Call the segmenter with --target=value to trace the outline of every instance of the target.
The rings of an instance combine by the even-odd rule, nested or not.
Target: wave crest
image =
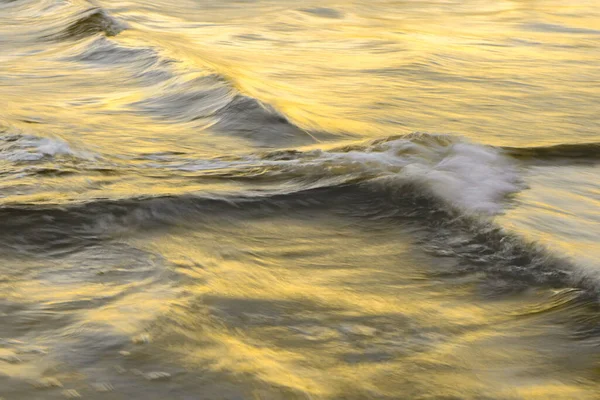
[[[521,190],[525,187],[521,179],[518,164],[500,149],[476,144],[455,137],[442,135],[414,134],[409,136],[388,138],[367,143],[328,150],[298,151],[276,151],[235,160],[219,160],[190,162],[170,167],[188,172],[195,171],[201,177],[253,180],[254,184],[271,181],[277,183],[294,181],[297,188],[303,189],[367,181],[379,181],[385,184],[399,187],[410,183],[420,187],[422,191],[440,199],[447,205],[468,213],[496,214],[502,211],[506,196]]]
[[[53,39],[61,40],[70,39],[76,40],[85,38],[97,34],[103,34],[106,36],[115,36],[127,28],[125,24],[112,17],[104,10],[96,8],[92,8],[85,11],[78,16],[77,20],[69,25],[59,33],[53,36]]]
[[[591,143],[568,143],[546,146],[524,148],[510,147],[504,147],[508,154],[516,158],[531,161],[539,160],[540,161],[565,161],[579,163],[596,163],[600,162],[600,142],[593,142]]]
[[[78,151],[71,148],[67,142],[59,139],[44,138],[31,135],[16,134],[0,135],[0,160],[18,163],[27,163],[42,160],[47,158],[64,157],[71,157],[83,159],[89,159],[96,157],[88,152]]]

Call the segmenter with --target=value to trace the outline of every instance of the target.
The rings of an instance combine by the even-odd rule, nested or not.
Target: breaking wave
[[[214,217],[256,218],[267,213],[289,210],[324,210],[348,217],[374,221],[387,220],[417,226],[417,237],[425,250],[439,257],[451,257],[462,261],[448,274],[459,274],[485,271],[497,278],[493,282],[510,281],[510,290],[532,284],[564,287],[572,285],[589,286],[580,281],[571,262],[554,255],[541,246],[528,242],[496,225],[489,216],[501,212],[511,194],[523,189],[518,163],[502,149],[474,144],[453,136],[414,134],[328,150],[267,152],[243,158],[217,159],[168,166],[173,169],[195,173],[206,178],[251,180],[256,184],[276,182],[274,186],[248,192],[166,196],[148,196],[111,200],[96,200],[65,205],[15,205],[0,207],[4,246],[23,249],[26,244],[38,249],[43,246],[52,252],[58,248],[83,246],[92,242],[109,240],[124,230],[157,229],[178,224],[211,224]]]

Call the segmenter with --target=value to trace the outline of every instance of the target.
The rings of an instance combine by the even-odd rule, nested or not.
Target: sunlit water
[[[0,396],[3,400],[36,399],[586,399],[599,399],[600,323],[600,4],[595,0],[287,1],[160,1],[0,0]]]

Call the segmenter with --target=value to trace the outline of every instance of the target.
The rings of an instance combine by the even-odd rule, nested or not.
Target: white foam
[[[58,156],[71,156],[79,158],[94,158],[91,153],[73,150],[66,142],[59,139],[42,138],[29,135],[13,135],[15,136],[2,137],[3,141],[0,144],[0,159],[13,162],[30,162]]]
[[[73,155],[75,154],[66,142],[58,140],[42,139],[39,143],[37,149],[38,152],[46,156],[63,155]]]
[[[520,191],[524,188],[517,165],[512,159],[504,155],[500,149],[457,140],[448,141],[438,140],[414,141],[408,138],[395,140],[365,148],[364,150],[341,153],[332,152],[322,154],[326,158],[334,158],[360,164],[363,168],[371,173],[376,172],[381,176],[390,177],[405,182],[416,183],[453,206],[469,212],[496,214],[503,210],[507,195]]]
[[[497,149],[466,143],[457,143],[452,146],[438,163],[426,165],[412,164],[405,169],[405,173],[418,181],[422,181],[432,192],[451,204],[466,211],[479,212],[494,214],[501,212],[507,195],[523,190],[524,185],[514,161],[503,155]]]

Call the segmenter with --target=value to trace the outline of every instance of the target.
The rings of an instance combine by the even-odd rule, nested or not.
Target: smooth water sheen
[[[1,400],[90,399],[598,399],[600,395],[600,5],[597,0],[375,0],[371,1],[209,0],[0,0],[0,396]]]

